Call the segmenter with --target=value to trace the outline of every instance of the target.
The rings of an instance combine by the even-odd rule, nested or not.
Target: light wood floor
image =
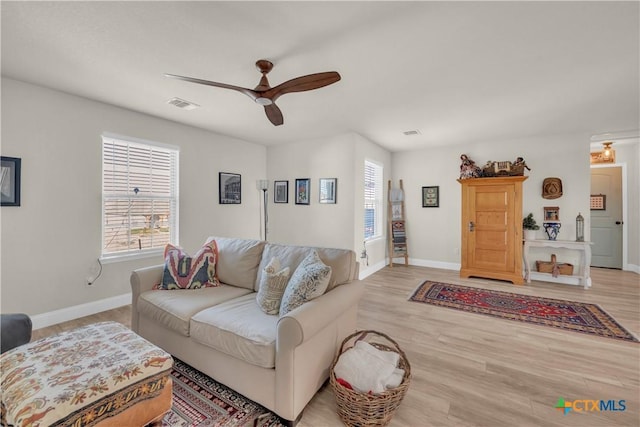
[[[577,286],[538,282],[523,286],[515,286],[505,282],[481,279],[461,279],[455,271],[416,267],[394,266],[380,271],[366,279],[367,291],[359,310],[359,328],[382,331],[394,338],[405,352],[410,362],[413,377],[406,397],[391,422],[391,426],[485,426],[489,427],[560,426],[640,426],[640,344],[532,325],[408,301],[409,294],[425,279],[552,298],[557,298],[598,304],[633,334],[640,337],[640,276],[634,273],[592,268],[593,287],[587,290]],[[341,425],[330,386],[325,385],[305,409],[300,427]],[[569,400],[626,400],[626,412],[592,412],[563,414],[554,407],[560,397]],[[34,331],[34,339],[84,324],[106,320],[115,320],[129,326],[130,306]]]

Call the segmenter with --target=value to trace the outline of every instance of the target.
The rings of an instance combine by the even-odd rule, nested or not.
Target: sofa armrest
[[[279,319],[277,337],[277,353],[282,349],[292,349],[309,339],[337,318],[345,311],[358,303],[364,293],[364,283],[360,281],[355,281],[337,287],[323,295],[302,305]]]
[[[132,291],[131,325],[131,329],[136,333],[138,330],[138,314],[137,305],[138,297],[143,293],[147,291],[152,290],[153,286],[161,282],[162,281],[163,265],[152,266],[133,270],[130,277],[130,283]]]

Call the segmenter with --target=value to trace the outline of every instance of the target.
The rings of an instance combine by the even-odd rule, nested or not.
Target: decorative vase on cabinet
[[[475,276],[510,281],[516,284],[523,284],[522,257],[522,182],[528,178],[524,176],[509,176],[511,177],[478,178],[458,180],[462,186],[462,223],[461,264],[460,277]]]

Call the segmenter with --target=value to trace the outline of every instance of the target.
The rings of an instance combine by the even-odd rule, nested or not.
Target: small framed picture
[[[600,194],[596,195],[590,195],[590,210],[606,210],[606,195]]]
[[[422,207],[439,207],[439,186],[426,186],[422,188]]]
[[[544,221],[558,221],[560,220],[559,215],[559,207],[554,206],[552,207],[544,207]]]
[[[21,159],[17,158],[1,156],[0,176],[1,206],[20,206],[21,176]]]
[[[289,181],[288,180],[284,181],[274,181],[274,203],[288,203],[288,193]]]
[[[219,204],[241,204],[241,174],[219,172]]]
[[[295,179],[295,204],[304,205],[310,205],[310,178],[305,178],[303,179]]]
[[[337,178],[321,178],[319,182],[319,203],[324,204],[337,204]]]

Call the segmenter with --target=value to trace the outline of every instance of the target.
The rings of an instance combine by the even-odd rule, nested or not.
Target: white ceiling
[[[512,139],[534,135],[579,132],[589,135],[640,129],[640,2],[148,2],[1,2],[2,75],[267,145],[314,139],[354,131],[393,151],[447,144]],[[166,72],[254,88],[260,77],[253,64],[263,57],[276,64],[269,76],[272,86],[301,75],[336,70],[343,76],[341,82],[315,91],[283,95],[277,102],[284,114],[285,124],[276,128],[267,119],[262,108],[241,93],[164,78]],[[174,96],[200,104],[200,110],[184,111],[165,103]],[[406,130],[420,130],[421,136],[403,136]]]

